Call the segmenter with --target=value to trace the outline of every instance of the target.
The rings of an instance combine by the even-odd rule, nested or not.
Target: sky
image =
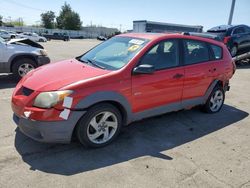
[[[114,0],[66,0],[66,2],[70,4],[73,10],[79,13],[84,26],[93,24],[94,25],[100,25],[108,27],[115,27],[123,31],[133,28],[133,20],[146,20],[189,25],[203,25],[205,30],[206,30],[214,26],[227,24],[232,0],[128,0],[124,1]],[[0,0],[0,14],[5,18],[18,19],[16,18],[22,17],[26,25],[38,24],[40,20],[40,14],[49,10],[53,11],[58,15],[62,6],[65,1],[61,0]],[[233,24],[245,24],[250,25],[250,0],[236,0],[235,11],[234,10]]]

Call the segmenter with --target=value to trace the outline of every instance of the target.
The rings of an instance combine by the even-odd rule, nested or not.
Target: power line
[[[42,12],[46,12],[47,10],[37,8],[26,5],[12,0],[3,0],[8,3],[14,4],[21,7],[34,10]]]

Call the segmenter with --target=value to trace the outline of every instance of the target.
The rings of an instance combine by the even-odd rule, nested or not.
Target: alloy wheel
[[[88,125],[87,131],[87,135],[90,141],[96,144],[102,144],[108,142],[115,134],[118,128],[118,121],[116,115],[113,113],[108,111],[104,111],[104,112],[99,113],[92,118]]]
[[[21,65],[20,65],[18,69],[18,73],[21,77],[25,76],[28,72],[36,68],[31,64],[25,63]]]
[[[220,90],[218,90],[211,96],[210,101],[210,110],[213,112],[215,112],[219,110],[223,104],[224,96],[222,91]]]

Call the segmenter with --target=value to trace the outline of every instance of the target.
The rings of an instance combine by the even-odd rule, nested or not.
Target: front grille
[[[24,96],[28,96],[31,95],[34,91],[28,88],[24,87],[22,87],[21,91],[22,89],[22,93]]]

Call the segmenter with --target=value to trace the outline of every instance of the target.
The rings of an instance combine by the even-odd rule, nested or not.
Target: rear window
[[[213,60],[217,60],[222,59],[222,48],[218,46],[214,45],[210,45],[213,52]]]

